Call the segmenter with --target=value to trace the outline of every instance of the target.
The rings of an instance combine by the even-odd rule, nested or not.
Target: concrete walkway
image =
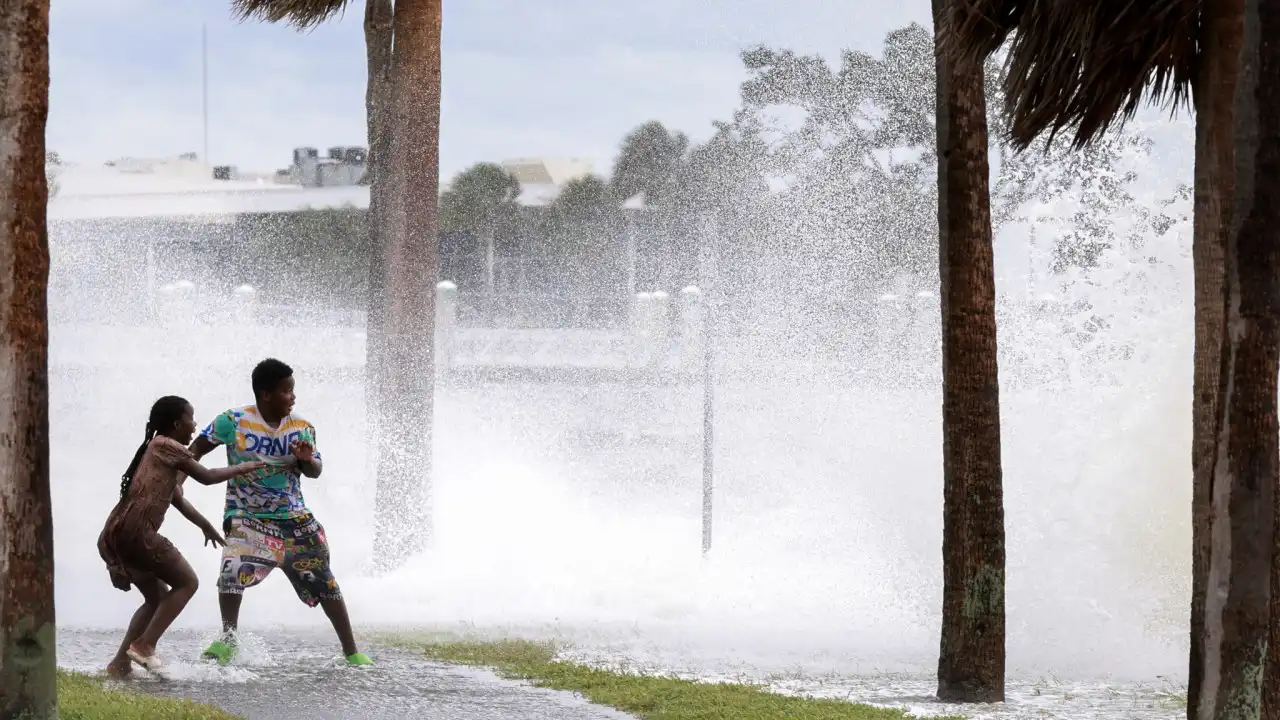
[[[332,637],[303,631],[296,634],[272,633],[247,638],[243,655],[225,668],[194,661],[207,638],[197,633],[176,631],[165,637],[159,649],[168,666],[169,681],[156,679],[139,670],[121,685],[132,691],[160,696],[185,697],[215,705],[253,720],[406,720],[418,718],[437,720],[623,720],[632,716],[591,704],[574,694],[541,689],[502,679],[485,670],[448,666],[426,660],[411,652],[374,647],[369,652],[377,664],[371,668],[350,668],[339,663]],[[89,673],[100,673],[120,640],[116,632],[61,631],[59,639],[59,666]]]

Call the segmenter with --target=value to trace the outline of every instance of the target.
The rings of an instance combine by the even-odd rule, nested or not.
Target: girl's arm
[[[181,482],[175,486],[172,498],[172,505],[191,523],[202,530],[205,537],[218,543],[225,544],[217,530],[207,519],[186,500],[182,485]]]
[[[196,526],[201,527],[209,522],[185,499],[182,483],[178,483],[175,487],[172,495],[171,504],[175,508],[189,521]]]
[[[179,470],[203,485],[214,485],[228,480],[235,477],[267,466],[267,463],[258,461],[244,463],[224,468],[210,469],[205,467],[191,457],[184,457],[174,466]]]

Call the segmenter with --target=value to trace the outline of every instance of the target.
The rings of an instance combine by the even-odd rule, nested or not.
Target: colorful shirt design
[[[254,461],[266,461],[270,466],[257,471],[250,477],[239,477],[228,481],[224,517],[248,517],[274,519],[292,519],[308,514],[301,488],[300,473],[296,467],[284,467],[291,453],[289,445],[296,440],[306,440],[316,445],[315,427],[296,413],[283,418],[275,429],[270,428],[254,405],[229,410],[221,414],[202,431],[202,436],[215,445],[226,446],[228,465]],[[317,447],[313,457],[320,461],[321,455]]]

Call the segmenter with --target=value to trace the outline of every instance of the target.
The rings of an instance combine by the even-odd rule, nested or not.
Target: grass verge
[[[82,674],[59,670],[57,680],[60,719],[65,720],[235,720],[239,717],[213,707],[188,700],[158,698],[105,688],[101,680]]]
[[[646,720],[807,720],[901,720],[912,716],[901,710],[872,707],[839,700],[815,699],[780,695],[757,686],[729,683],[703,683],[680,679],[620,673],[557,660],[554,645],[520,640],[504,640],[492,642],[469,641],[428,643],[423,648],[427,657],[450,664],[492,667],[500,676],[528,681],[536,686],[579,693],[591,702],[615,708]]]

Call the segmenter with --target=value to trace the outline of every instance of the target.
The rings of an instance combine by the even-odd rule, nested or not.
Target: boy
[[[202,657],[228,663],[237,652],[235,637],[244,589],[259,584],[275,568],[281,568],[303,603],[310,607],[321,606],[333,625],[349,665],[372,665],[371,659],[357,649],[344,600],[329,564],[329,551],[324,530],[304,504],[299,475],[317,479],[322,471],[321,453],[316,449],[316,428],[292,410],[295,402],[293,370],[276,358],[260,361],[251,374],[256,404],[223,412],[189,446],[197,460],[221,445],[225,445],[229,464],[264,460],[269,467],[228,482],[223,527],[226,542],[218,584],[223,637],[205,650]]]

